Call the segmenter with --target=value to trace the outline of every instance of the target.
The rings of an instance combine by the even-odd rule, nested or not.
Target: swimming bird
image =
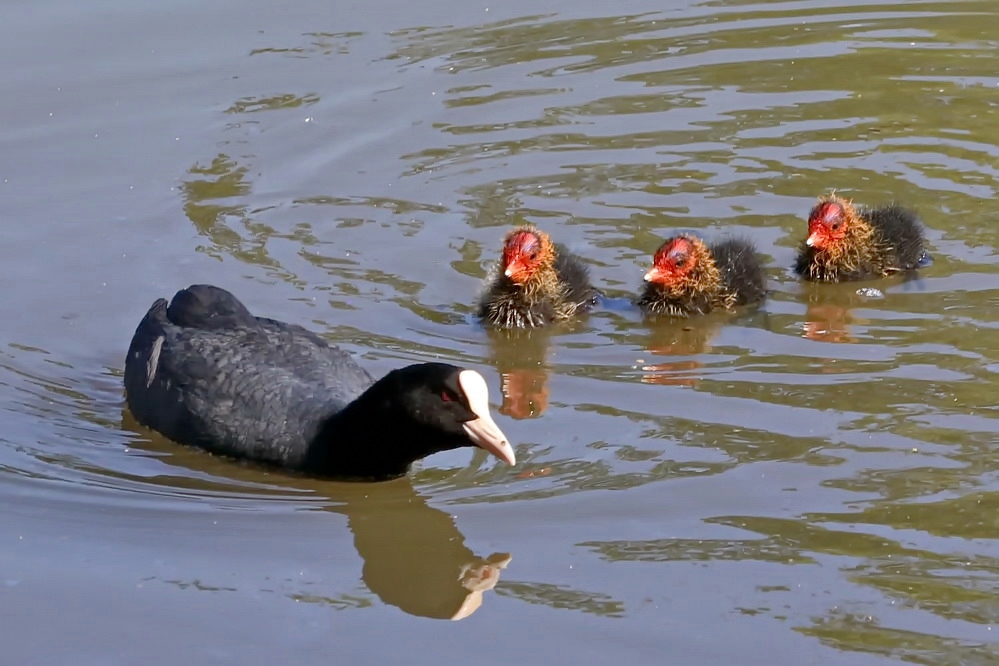
[[[212,285],[193,285],[176,293],[171,302],[156,300],[136,329],[127,354],[124,379],[127,405],[138,422],[177,442],[217,453],[324,476],[381,479],[404,475],[414,461],[436,452],[467,446],[479,446],[512,466],[516,456],[505,435],[491,418],[486,381],[477,371],[442,363],[419,363],[394,370],[376,381],[343,350],[301,326],[253,315],[232,293]]]
[[[708,246],[703,240],[692,234],[681,234],[665,241],[654,254],[652,267],[644,275],[645,285],[637,303],[647,314],[686,317],[693,314],[705,314],[715,309],[731,309],[737,306],[761,302],[765,297],[765,281],[760,260],[755,247],[747,239],[729,238]]]
[[[825,282],[836,282],[888,276],[896,272],[912,270],[929,265],[931,259],[925,248],[925,241],[921,222],[915,213],[894,203],[879,207],[855,207],[852,201],[830,194],[820,198],[810,212],[808,220],[808,235],[800,247],[794,270],[806,279]]]
[[[599,292],[591,285],[587,267],[579,258],[562,245],[553,243],[549,235],[533,225],[523,225],[509,232],[504,239],[501,262],[490,279],[479,306],[479,316],[486,323],[497,328],[512,329],[541,327],[568,320],[591,309],[599,297]]]

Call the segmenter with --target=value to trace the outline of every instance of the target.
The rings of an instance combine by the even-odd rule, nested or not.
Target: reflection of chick
[[[586,266],[563,246],[554,244],[548,235],[532,225],[524,225],[510,232],[505,238],[501,262],[484,295],[480,307],[479,316],[489,325],[500,328],[527,328],[542,327],[555,322],[566,321],[589,310],[597,302],[598,292],[591,286]]]
[[[866,302],[869,298],[846,286],[824,285],[809,285],[806,293],[807,301],[802,336],[811,340],[840,343],[853,343],[858,340],[853,334],[852,328],[858,324],[866,324],[867,320],[857,317],[851,309]]]
[[[526,419],[540,416],[548,406],[549,398],[547,356],[550,339],[550,331],[542,329],[522,330],[489,330],[489,336],[492,360],[500,375],[503,400],[499,412],[517,419]]]
[[[693,386],[697,384],[700,378],[699,370],[704,366],[698,361],[694,360],[678,361],[642,365],[643,374],[640,381],[646,384],[681,386]]]
[[[831,303],[809,303],[806,314],[806,320],[803,326],[803,337],[813,340],[825,342],[848,343],[856,342],[856,340],[850,333],[849,325],[852,321],[849,308]]]
[[[675,321],[661,321],[653,322],[650,328],[649,336],[644,346],[652,354],[663,356],[686,356],[695,357],[710,350],[710,341],[717,333],[721,324],[716,318],[710,317],[696,321],[696,325],[683,325]],[[699,370],[704,366],[696,357],[683,360],[674,360],[656,363],[642,363],[641,368],[644,373],[641,382],[651,384],[693,386],[700,380]]]
[[[548,406],[548,372],[546,368],[540,367],[536,369],[513,369],[501,373],[501,390],[504,400],[498,412],[516,419],[524,419],[540,416]]]
[[[931,260],[924,248],[925,243],[921,224],[915,213],[894,204],[876,208],[855,208],[851,201],[831,194],[821,198],[808,217],[808,234],[799,251],[794,271],[807,279],[825,282],[835,282],[887,276],[898,271],[912,270],[927,265]]]

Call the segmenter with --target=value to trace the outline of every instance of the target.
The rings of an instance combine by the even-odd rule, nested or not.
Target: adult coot
[[[554,244],[549,235],[532,225],[522,225],[505,236],[501,261],[495,273],[490,279],[479,308],[479,317],[488,324],[497,328],[516,329],[541,327],[557,322],[565,321],[592,308],[600,295],[591,285],[587,268],[580,259],[563,246]]]
[[[441,363],[416,364],[392,371],[377,382],[344,351],[300,326],[252,315],[238,299],[226,290],[208,285],[194,285],[177,293],[170,304],[159,298],[141,321],[132,339],[125,365],[126,401],[133,415],[141,423],[176,441],[214,452],[322,475],[363,478],[386,478],[404,475],[412,462],[436,452],[466,446],[479,446],[512,465],[516,462],[513,449],[489,413],[487,384],[478,372]]]
[[[807,279],[825,282],[835,282],[887,276],[896,272],[917,269],[930,263],[921,224],[916,214],[893,203],[885,206],[870,208],[854,206],[851,201],[831,194],[820,198],[809,214],[808,223],[808,235],[800,248],[794,270]]]
[[[765,297],[765,283],[761,262],[754,246],[747,240],[736,238],[726,239],[709,246],[696,236],[689,234],[682,234],[666,240],[654,254],[652,266],[644,276],[645,286],[637,303],[647,314],[686,317],[692,314],[705,314],[717,308],[726,309],[762,301]]]

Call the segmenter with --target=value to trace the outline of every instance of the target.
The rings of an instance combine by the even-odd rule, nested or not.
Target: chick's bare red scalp
[[[834,201],[822,201],[812,209],[808,222],[808,230],[809,234],[805,244],[818,250],[826,249],[840,241],[845,237],[847,230],[847,212],[842,202]]]
[[[694,244],[688,239],[681,236],[664,243],[654,254],[652,268],[645,274],[645,281],[654,283],[668,284],[688,273],[696,263]]]
[[[502,259],[504,275],[517,283],[523,283],[531,279],[539,269],[548,263],[553,259],[550,241],[547,235],[539,230],[530,227],[514,230],[507,238],[504,244]]]

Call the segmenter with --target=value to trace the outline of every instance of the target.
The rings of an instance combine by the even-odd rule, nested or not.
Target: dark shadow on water
[[[509,553],[494,553],[485,557],[477,556],[465,543],[465,539],[448,513],[426,505],[427,498],[416,491],[408,477],[378,484],[339,484],[332,498],[339,504],[329,509],[347,517],[356,550],[363,561],[362,577],[366,586],[384,602],[412,615],[440,619],[460,620],[472,614],[482,605],[485,592],[493,589],[512,558]]]
[[[512,558],[508,552],[479,557],[468,547],[452,516],[427,504],[427,497],[416,490],[410,477],[375,483],[353,483],[321,480],[268,469],[215,456],[173,443],[145,430],[123,409],[122,430],[131,430],[141,437],[133,446],[144,451],[171,451],[171,459],[161,461],[172,466],[174,460],[183,465],[210,472],[210,477],[192,478],[186,470],[178,470],[177,476],[159,477],[169,486],[203,491],[205,497],[246,484],[254,487],[241,490],[258,496],[256,502],[302,502],[345,517],[353,537],[355,549],[363,562],[361,577],[367,588],[383,602],[411,615],[439,619],[458,620],[469,616],[482,605],[485,592],[493,589]],[[343,605],[337,598],[311,597],[299,599],[336,607]]]
[[[323,510],[345,516],[357,551],[363,562],[361,577],[366,587],[383,602],[414,616],[451,620],[465,619],[483,606],[488,590],[532,604],[611,617],[623,617],[626,604],[608,594],[541,582],[511,581],[500,583],[500,577],[512,560],[511,553],[476,554],[467,544],[452,515],[428,504],[429,496],[418,488],[425,487],[444,492],[448,487],[487,483],[492,473],[473,467],[456,472],[429,468],[417,470],[404,478],[375,483],[327,481],[268,469],[223,458],[173,443],[140,427],[125,410],[121,426],[141,436],[132,447],[168,456],[159,460],[179,471],[164,485],[195,490],[208,502],[213,496],[240,486],[255,495],[254,510],[259,510],[262,503],[272,508],[289,507]],[[368,604],[353,593],[332,596],[292,594],[299,601],[317,603],[333,609],[357,608]],[[193,470],[209,473],[200,479],[190,477]]]

